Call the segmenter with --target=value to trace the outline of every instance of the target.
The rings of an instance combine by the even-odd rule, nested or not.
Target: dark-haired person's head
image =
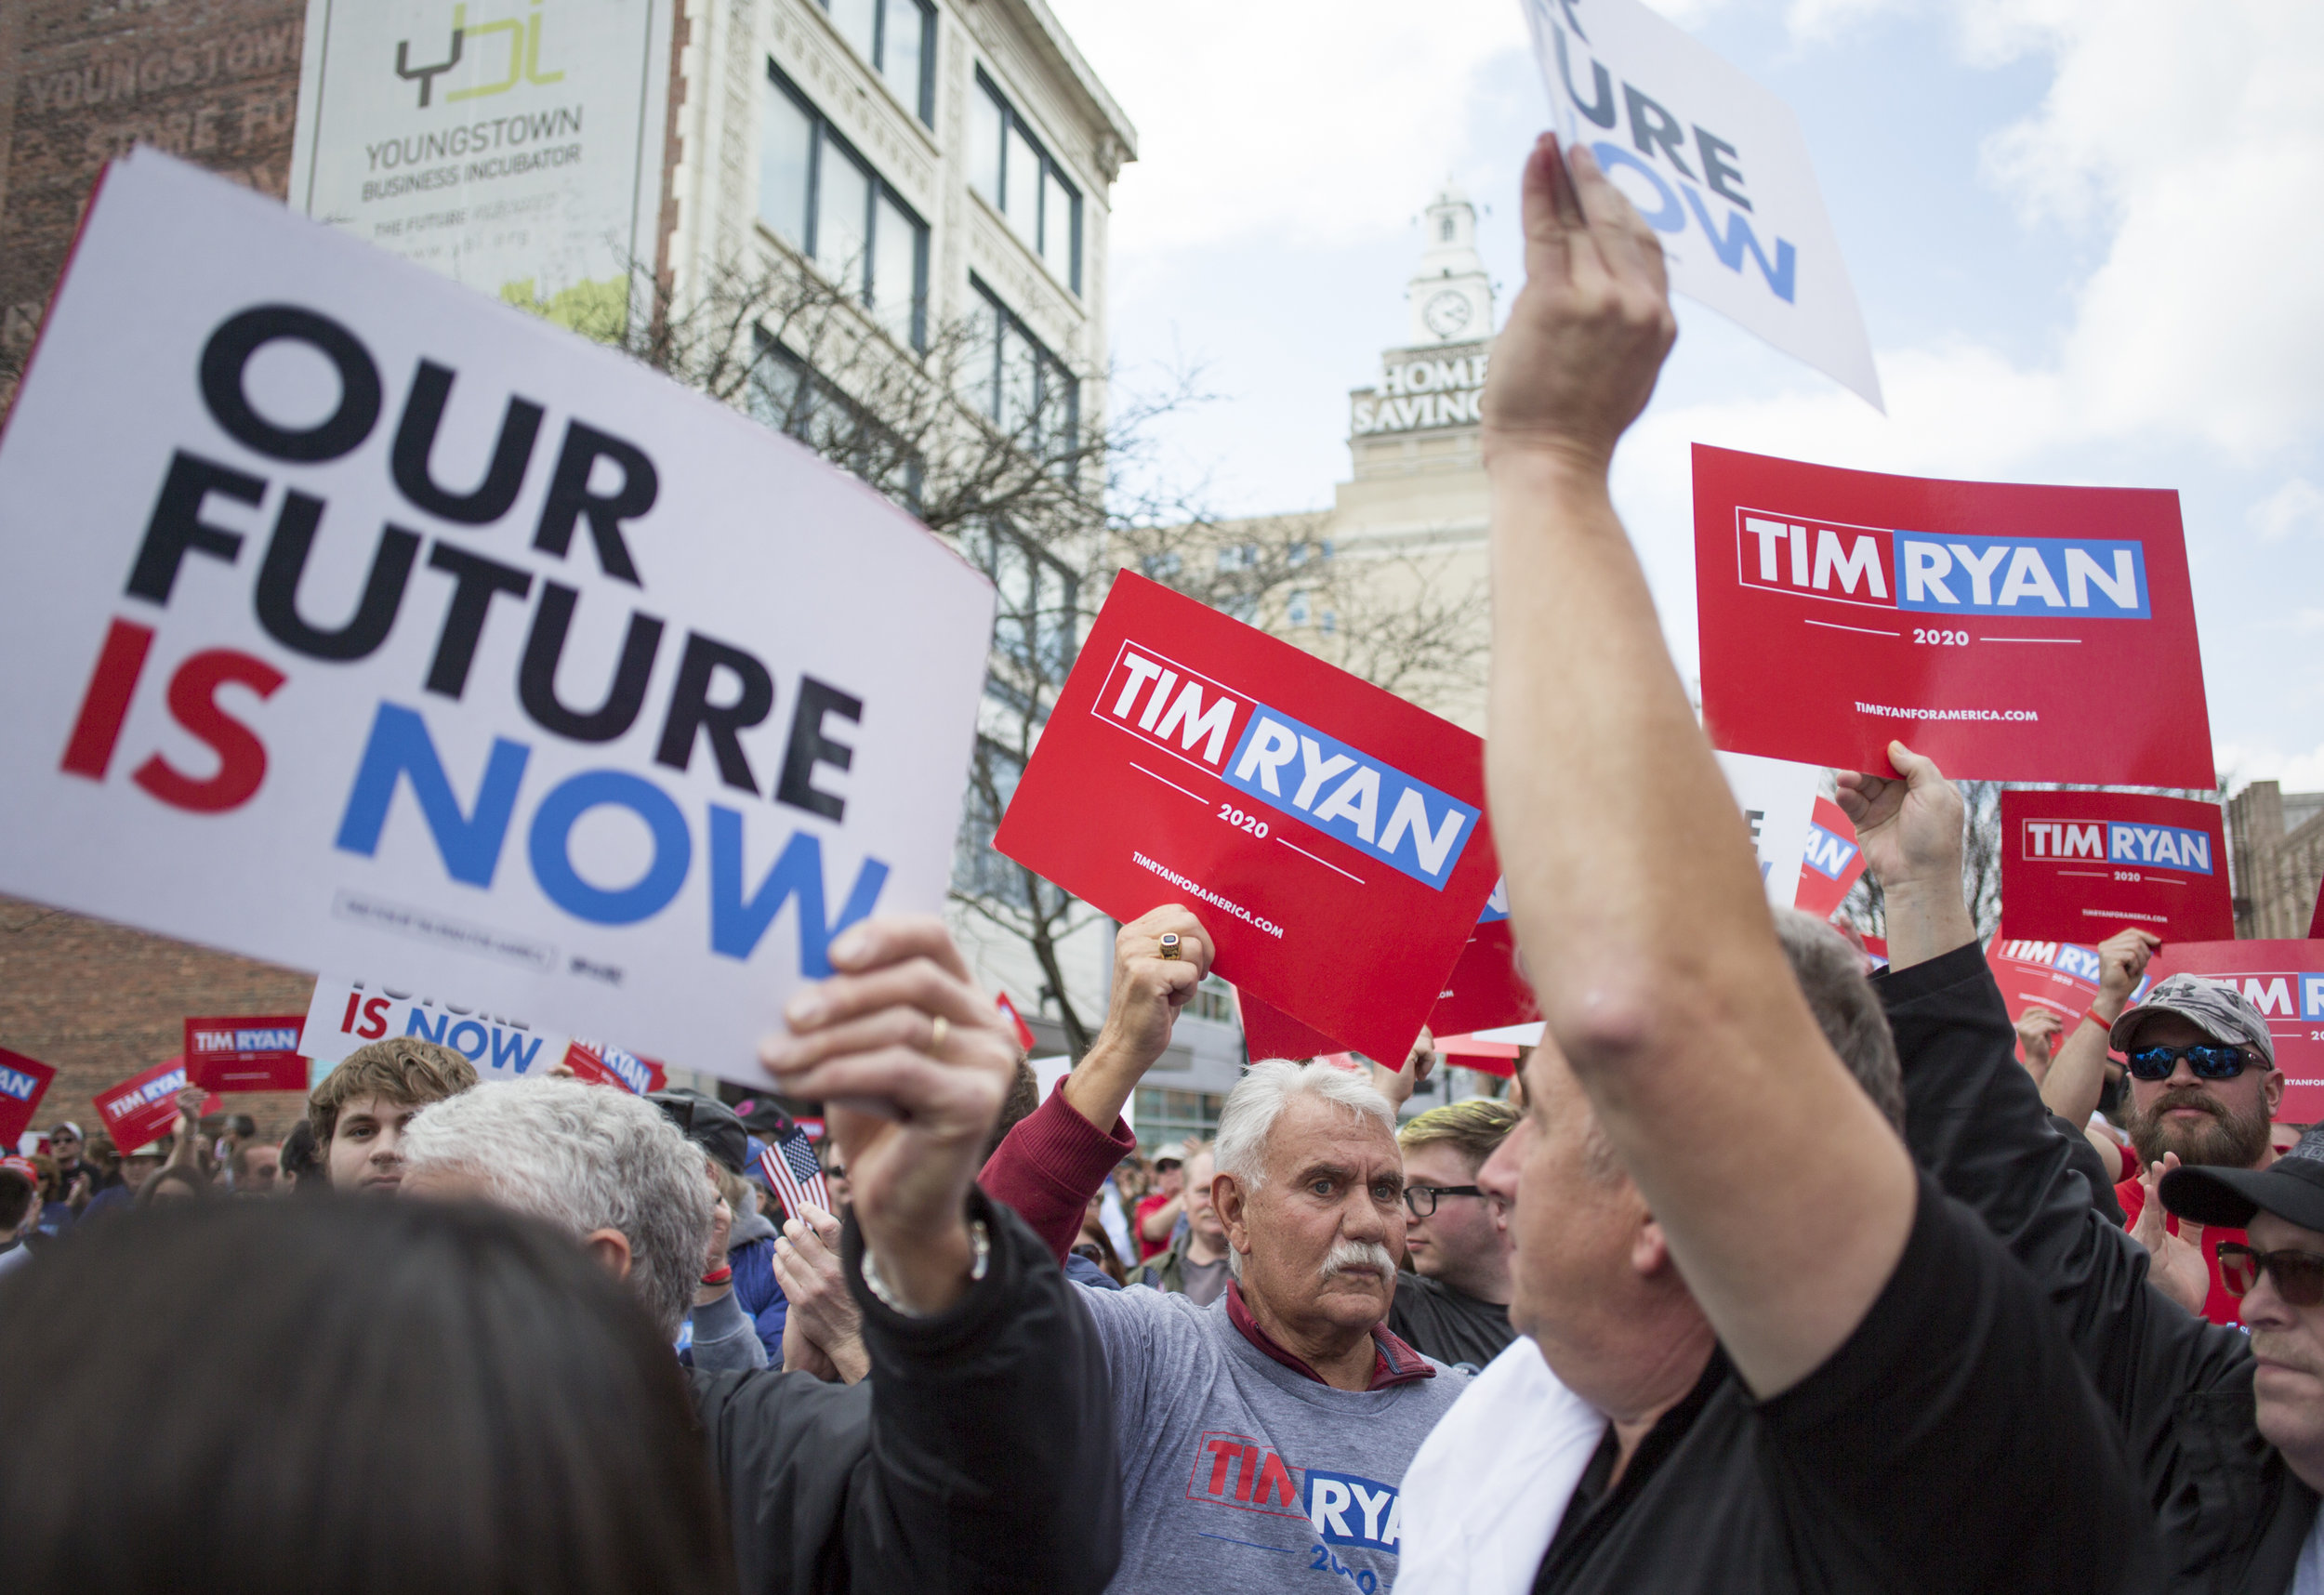
[[[1038,1080],[1028,1060],[1021,1057],[1016,1063],[1010,1088],[985,1148],[985,1161],[989,1160],[1011,1129],[1038,1108],[1040,1101]]]
[[[405,1127],[423,1107],[472,1089],[478,1078],[469,1061],[454,1048],[408,1035],[372,1043],[350,1053],[319,1083],[310,1097],[309,1116],[330,1185],[336,1190],[393,1193],[404,1173],[402,1141]]]
[[[210,1182],[197,1170],[181,1166],[163,1167],[141,1184],[135,1197],[135,1206],[148,1208],[200,1200],[211,1193]]]
[[[254,1142],[236,1148],[230,1162],[233,1189],[237,1194],[251,1195],[275,1194],[281,1190],[281,1149],[272,1143]]]
[[[306,1194],[318,1194],[328,1191],[327,1175],[323,1163],[323,1151],[310,1120],[303,1118],[294,1125],[282,1144],[279,1164],[279,1180],[296,1192]]]
[[[728,1536],[687,1396],[667,1345],[633,1300],[561,1236],[522,1217],[469,1204],[324,1202],[199,1203],[99,1227],[0,1286],[0,1343],[9,1347],[9,1376],[0,1379],[0,1434],[44,1436],[42,1444],[0,1447],[0,1499],[11,1591],[310,1595],[316,1590],[488,1595],[514,1589],[579,1595],[731,1590]],[[125,1280],[173,1312],[119,1312]]]
[[[18,1232],[26,1226],[26,1220],[35,1208],[36,1184],[32,1176],[16,1167],[0,1167],[0,1247],[19,1239]]]

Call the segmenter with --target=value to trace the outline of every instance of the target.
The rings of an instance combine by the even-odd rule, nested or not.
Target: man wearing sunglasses
[[[2207,1236],[2224,1228],[2248,1237],[2216,1246],[2225,1286],[2238,1298],[2256,1364],[2252,1385],[2258,1430],[2311,1493],[2324,1489],[2324,1127],[2308,1130],[2293,1147],[2265,1169],[2182,1167],[2161,1177],[2160,1201],[2173,1215],[2204,1226]],[[2324,1519],[2303,1542],[2292,1589],[2303,1592],[2324,1586]]]
[[[2219,1246],[2243,1237],[2206,1226],[2200,1232],[2201,1272],[2191,1249],[2170,1241],[2153,1215],[2140,1222],[2152,1181],[2178,1166],[2260,1171],[2274,1159],[2269,1127],[2283,1088],[2265,1022],[2236,987],[2191,974],[2177,974],[2159,983],[2143,1003],[2123,1011],[2110,1027],[2109,1045],[2126,1057],[2132,1083],[2127,1127],[2146,1173],[2116,1187],[2129,1227],[2155,1255],[2156,1283],[2216,1325],[2239,1323],[2239,1297],[2223,1278]],[[2179,1229],[2174,1218],[2166,1226],[2174,1236]]]

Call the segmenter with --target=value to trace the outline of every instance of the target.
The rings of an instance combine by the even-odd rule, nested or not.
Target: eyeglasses
[[[1406,1188],[1403,1194],[1406,1205],[1414,1219],[1425,1219],[1433,1216],[1441,1196],[1460,1196],[1484,1197],[1488,1194],[1474,1185],[1449,1187],[1436,1187],[1425,1185],[1414,1185]]]
[[[2183,1047],[2150,1046],[2134,1048],[2126,1053],[2129,1071],[2134,1077],[2150,1082],[2165,1080],[2174,1073],[2178,1059],[2185,1057],[2197,1077],[2212,1081],[2235,1078],[2257,1061],[2243,1048],[2215,1044],[2199,1044]]]
[[[2217,1248],[2222,1281],[2232,1295],[2240,1298],[2249,1293],[2264,1272],[2273,1279],[2278,1293],[2291,1307],[2311,1307],[2324,1301],[2324,1255],[2298,1250],[2261,1252],[2242,1243],[2222,1242]]]

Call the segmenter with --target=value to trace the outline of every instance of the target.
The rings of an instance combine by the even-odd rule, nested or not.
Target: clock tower
[[[1416,347],[1478,341],[1491,336],[1494,307],[1491,283],[1475,247],[1475,208],[1457,186],[1449,181],[1425,210],[1424,254],[1407,286],[1411,344]]]

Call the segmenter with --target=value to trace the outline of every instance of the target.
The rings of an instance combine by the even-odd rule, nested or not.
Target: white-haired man
[[[1195,1585],[1271,1585],[1300,1569],[1383,1590],[1395,1576],[1403,1534],[1399,1482],[1419,1443],[1455,1398],[1463,1377],[1422,1356],[1384,1326],[1405,1244],[1404,1169],[1390,1104],[1364,1077],[1337,1068],[1275,1060],[1254,1063],[1225,1101],[1213,1147],[1210,1199],[1224,1231],[1230,1284],[1211,1304],[1145,1289],[1081,1293],[1104,1343],[1123,1442],[1124,1554],[1114,1591],[1178,1591]],[[1172,1021],[1208,967],[1210,942],[1189,910],[1158,908],[1119,931],[1110,1015],[1098,1041],[1056,1092],[1002,1141],[981,1178],[986,1192],[1016,1207],[1060,1255],[1074,1243],[1087,1203],[1134,1141],[1119,1114],[1141,1076],[1167,1045]],[[1178,957],[1163,956],[1163,934],[1176,933]]]
[[[1517,1342],[1474,1383],[1529,1375],[1536,1407],[1474,1401],[1486,1426],[1532,1453],[1529,1488],[1469,1543],[1478,1555],[1449,1580],[1415,1547],[1414,1584],[1459,1591],[2119,1590],[2161,1582],[2152,1510],[2044,1296],[1974,1215],[1937,1192],[1849,1063],[1889,1048],[1888,1022],[1842,943],[1814,926],[1772,927],[1747,838],[1668,651],[1640,565],[1611,504],[1608,475],[1615,444],[1645,404],[1674,332],[1658,240],[1582,148],[1566,159],[1545,137],[1524,169],[1527,283],[1499,336],[1486,405],[1495,587],[1487,781],[1512,916],[1549,1031],[1525,1065],[1526,1114],[1478,1178],[1512,1206]],[[1427,1457],[1416,1470],[1414,1522],[1433,1536]],[[1470,1462],[1479,1498],[1503,1470],[1499,1457]],[[1886,820],[1868,804],[1859,833]]]
[[[611,1272],[627,1283],[666,1338],[674,1339],[693,1309],[694,1364],[710,1371],[766,1366],[765,1351],[727,1281],[710,1284],[706,1275],[717,1246],[720,1199],[702,1152],[650,1101],[570,1078],[542,1077],[450,1097],[413,1116],[401,1146],[405,1193],[435,1199],[477,1199],[522,1211],[568,1232]]]
[[[1099,1590],[1118,1557],[1113,1421],[1101,1350],[1043,1242],[973,1189],[973,1177],[1014,1066],[1017,1047],[934,919],[891,919],[855,925],[830,947],[834,967],[852,973],[905,960],[922,976],[907,993],[871,986],[879,1022],[910,1028],[918,1041],[883,1052],[868,1080],[816,1051],[813,991],[793,1004],[794,1037],[766,1044],[771,1067],[835,1088],[827,1117],[853,1174],[853,1200],[839,1244],[874,1377],[855,1385],[825,1383],[806,1373],[693,1371],[693,1391],[729,1505],[739,1588],[747,1594],[834,1589],[979,1588]],[[547,1080],[482,1088],[421,1113],[404,1140],[406,1193],[483,1198],[535,1214],[565,1229],[630,1283],[667,1332],[700,1283],[716,1200],[702,1153],[653,1104],[610,1087]],[[867,988],[846,972],[825,984],[836,995]]]

